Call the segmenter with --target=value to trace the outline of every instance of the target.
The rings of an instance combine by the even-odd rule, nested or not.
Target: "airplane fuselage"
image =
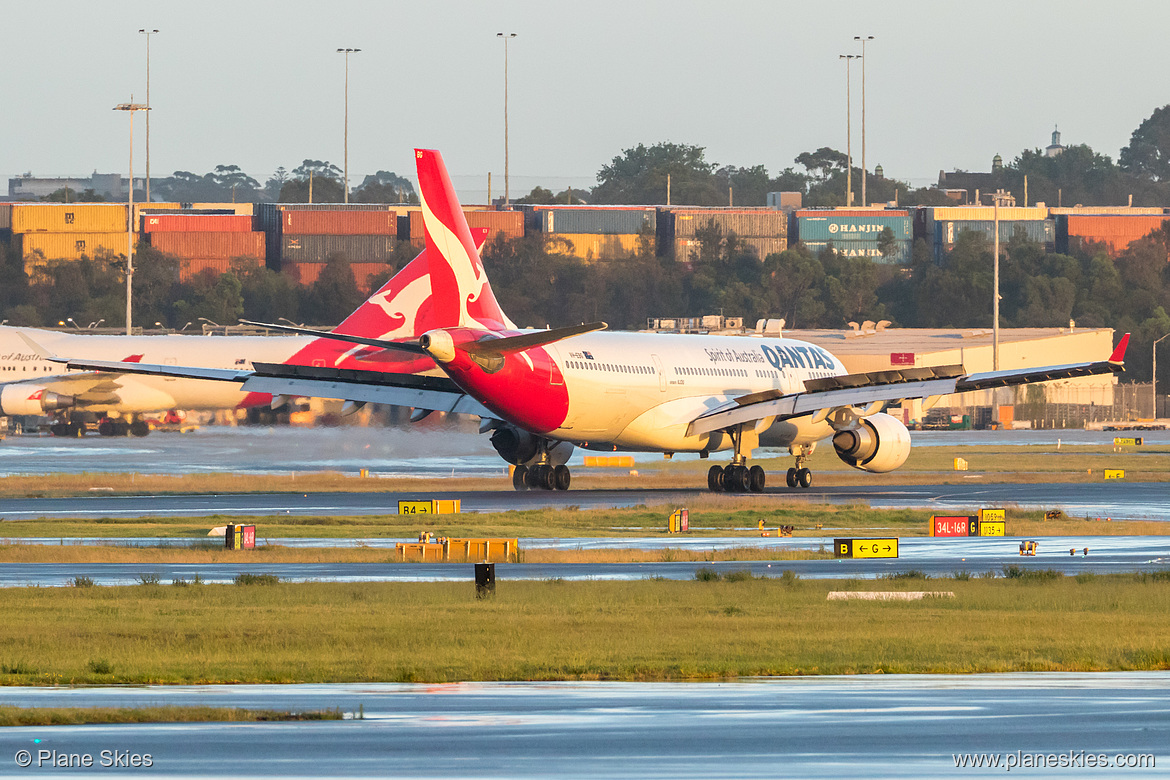
[[[733,446],[729,436],[721,432],[687,435],[688,426],[697,416],[742,396],[773,390],[787,394],[803,391],[805,380],[846,374],[839,360],[822,348],[794,339],[609,332],[595,332],[520,353],[507,355],[502,366],[483,366],[461,356],[445,367],[455,380],[503,418],[539,435],[604,449],[695,452],[720,450]],[[762,445],[778,446],[812,443],[832,434],[830,425],[805,418],[781,422],[763,421],[755,428]]]

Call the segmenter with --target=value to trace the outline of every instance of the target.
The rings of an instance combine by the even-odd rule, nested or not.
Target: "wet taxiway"
[[[442,498],[460,499],[463,512],[496,512],[553,507],[608,508],[685,502],[696,495],[709,495],[705,487],[688,490],[648,489],[543,491],[436,491],[436,481],[429,481],[416,492],[274,493],[199,495],[125,496],[101,495],[59,498],[0,498],[0,520],[46,517],[112,517],[220,515],[238,517],[281,514],[300,515],[364,515],[396,513],[398,500]],[[970,514],[981,507],[1006,505],[1027,509],[1060,509],[1072,517],[1170,520],[1170,483],[1099,482],[1095,483],[829,486],[800,489],[776,488],[754,496],[764,505],[781,507],[810,503],[846,504],[861,503],[877,508],[923,508],[945,513]]]
[[[14,761],[21,751],[90,754],[97,760],[104,749],[151,755],[151,767],[122,774],[257,777],[519,777],[614,778],[839,777],[870,778],[1004,775],[1011,755],[1018,763],[1024,754],[1067,755],[1074,763],[1102,757],[1110,764],[1104,771],[1063,767],[1025,770],[1028,777],[1141,775],[1158,777],[1158,763],[1170,764],[1170,673],[1145,673],[874,676],[773,679],[712,683],[521,683],[180,686],[107,688],[0,688],[0,705],[73,706],[211,705],[298,711],[339,708],[352,718],[338,722],[108,725],[9,728],[0,732],[0,755],[5,775],[21,773]],[[1003,764],[997,768],[956,768],[965,756],[983,753]],[[111,773],[95,766],[94,770],[68,770],[69,774]],[[1115,766],[1143,762],[1145,769]],[[26,776],[45,774],[33,767]]]

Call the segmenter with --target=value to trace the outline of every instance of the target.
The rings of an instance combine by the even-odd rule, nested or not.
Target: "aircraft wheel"
[[[812,472],[807,468],[802,468],[797,471],[796,479],[801,488],[807,488],[811,487],[812,481]]]
[[[761,466],[755,465],[750,468],[749,473],[749,491],[759,493],[764,491],[766,479],[766,473]]]
[[[68,436],[76,438],[80,438],[84,436],[86,432],[86,426],[82,423],[74,422],[68,424]]]
[[[558,465],[553,470],[553,480],[555,489],[561,491],[568,490],[571,482],[571,474],[569,468],[564,465]]]
[[[741,493],[750,491],[750,482],[751,478],[749,469],[745,466],[740,465],[736,467],[735,478],[735,491]]]
[[[553,467],[544,464],[541,468],[541,478],[542,482],[541,487],[546,490],[554,490],[556,485],[555,473]]]
[[[106,437],[117,436],[117,426],[115,422],[110,420],[102,420],[98,426],[98,432],[100,436]]]
[[[708,486],[711,491],[716,492],[722,492],[724,489],[724,481],[725,473],[723,468],[717,465],[712,465],[708,472]]]
[[[136,420],[129,425],[129,430],[132,435],[136,437],[144,437],[148,435],[150,431],[149,426],[143,420]]]
[[[529,488],[526,480],[528,469],[526,466],[521,465],[515,467],[512,474],[512,482],[513,486],[516,491],[525,491]]]
[[[52,435],[58,437],[64,437],[69,435],[69,423],[56,422],[51,425],[50,430]]]
[[[540,488],[542,484],[542,480],[540,475],[541,465],[536,465],[527,468],[526,473],[524,478],[526,486],[530,489],[536,489]]]
[[[787,470],[786,479],[787,486],[790,488],[797,488],[797,468],[792,467]]]

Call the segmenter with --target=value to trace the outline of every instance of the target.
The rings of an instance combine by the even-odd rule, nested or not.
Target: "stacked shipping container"
[[[392,207],[353,209],[301,208],[290,203],[280,211],[280,256],[282,272],[306,286],[315,283],[330,258],[336,256],[349,261],[359,289],[368,293],[368,278],[387,276],[390,269],[386,264],[392,260],[397,242],[399,211]]]
[[[507,240],[524,237],[524,221],[522,211],[497,211],[481,210],[464,207],[464,214],[471,229],[485,228],[489,231],[486,241],[493,241],[501,232]],[[412,246],[421,250],[425,245],[425,231],[422,211],[416,207],[400,224],[399,237],[410,242]],[[403,236],[401,228],[405,222],[407,236]]]
[[[851,257],[868,257],[877,262],[895,264],[909,263],[912,240],[912,219],[908,210],[851,209],[806,209],[795,211],[796,238],[815,253],[830,245],[841,254]],[[887,227],[892,234],[895,242],[884,257],[879,246],[879,238]]]
[[[932,244],[936,261],[940,261],[945,253],[951,251],[963,232],[971,232],[983,235],[989,241],[994,239],[995,207],[982,206],[948,207],[923,208],[924,218],[916,227],[921,226],[925,233],[922,237]],[[1008,241],[1018,233],[1022,233],[1028,240],[1043,244],[1049,251],[1055,248],[1055,222],[1048,218],[1048,209],[1043,206],[1031,207],[1002,207],[998,209],[1000,241]]]
[[[600,207],[578,206],[537,206],[532,209],[532,226],[552,239],[548,245],[550,251],[575,256],[587,261],[598,260],[610,261],[628,258],[636,254],[644,241],[648,242],[648,249],[653,252],[657,218],[656,208],[650,207],[630,206]]]
[[[13,246],[19,248],[26,274],[34,280],[42,278],[45,267],[56,261],[104,256],[125,258],[129,240],[127,232],[127,206],[123,204],[89,203],[58,204],[54,203],[18,204],[11,205],[9,212],[9,226],[13,234]]]
[[[690,262],[699,250],[698,232],[713,225],[725,236],[734,233],[741,244],[746,245],[762,260],[770,254],[780,252],[787,248],[787,235],[788,213],[770,209],[696,208],[665,208],[658,211],[658,252],[679,261]]]

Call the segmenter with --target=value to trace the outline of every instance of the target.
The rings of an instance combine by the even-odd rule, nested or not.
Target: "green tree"
[[[528,195],[516,199],[512,202],[519,204],[552,204],[556,202],[555,196],[552,191],[540,186],[536,186]],[[562,198],[561,203],[566,202]]]
[[[877,247],[883,259],[887,259],[897,250],[897,241],[892,229],[887,225],[880,232],[877,239]]]
[[[1136,176],[1153,181],[1164,182],[1170,181],[1170,105],[1155,110],[1150,117],[1146,118],[1132,134],[1129,145],[1121,150],[1119,161],[1121,169]]]
[[[362,182],[351,194],[351,202],[364,203],[418,203],[418,198],[413,186],[409,180],[394,173],[380,170],[376,173],[365,177]]]
[[[721,195],[713,177],[714,165],[706,161],[704,147],[663,142],[650,147],[640,144],[634,148],[625,150],[608,165],[602,167],[597,176],[599,184],[593,189],[591,203],[648,204],[665,203],[667,199],[667,177],[670,176],[670,203],[678,205],[722,205],[726,203],[726,190]]]
[[[79,193],[71,188],[67,187],[57,190],[42,198],[41,201],[52,202],[103,202],[106,200],[104,196],[97,194],[93,188],[88,188]]]
[[[358,287],[349,261],[338,255],[331,255],[317,280],[310,288],[302,315],[306,320],[320,324],[335,324],[340,322],[355,310],[366,299]]]
[[[785,318],[787,328],[807,328],[820,326],[825,312],[825,306],[820,296],[820,291],[825,275],[825,270],[819,259],[801,243],[780,253],[768,256],[763,262],[761,282],[766,298],[766,310],[771,316]]]
[[[312,190],[312,203],[339,203],[344,201],[344,188],[341,180],[342,172],[337,166],[325,161],[306,159],[292,171],[291,176],[281,187],[278,201],[288,203],[303,203],[310,202],[310,178]]]
[[[285,275],[264,267],[253,267],[239,274],[245,316],[252,320],[275,323],[282,317],[295,321],[300,321],[302,288]]]

